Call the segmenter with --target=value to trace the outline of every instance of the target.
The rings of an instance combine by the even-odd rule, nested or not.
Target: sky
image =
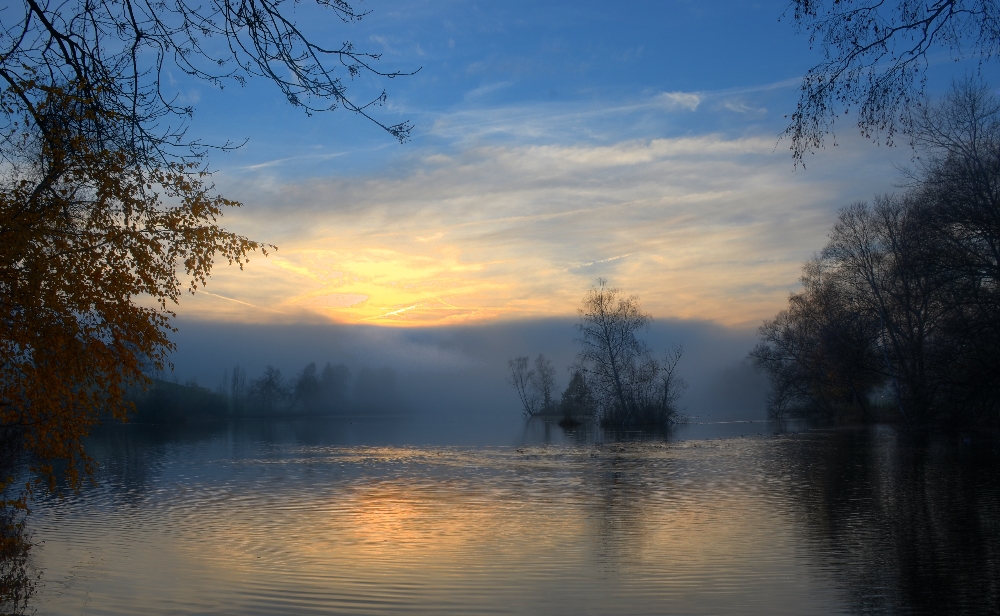
[[[784,1],[502,2],[370,0],[358,5],[369,13],[350,25],[308,3],[286,5],[305,34],[333,48],[350,39],[359,50],[382,54],[376,65],[387,71],[418,72],[393,79],[345,78],[349,94],[361,103],[387,91],[387,103],[372,112],[382,123],[412,122],[412,138],[402,145],[369,121],[343,110],[306,115],[263,78],[220,89],[167,70],[167,80],[179,101],[196,107],[188,135],[209,143],[241,146],[210,158],[219,192],[244,204],[221,219],[226,228],[278,247],[266,256],[254,255],[244,270],[217,264],[207,287],[177,305],[179,358],[189,358],[188,373],[215,347],[234,348],[256,334],[262,345],[288,326],[322,327],[361,346],[405,347],[422,327],[441,349],[451,344],[449,328],[490,327],[530,348],[534,323],[558,323],[568,348],[572,348],[572,324],[584,295],[598,277],[640,298],[642,308],[669,331],[729,331],[730,349],[715,361],[718,375],[738,365],[751,347],[755,328],[782,308],[798,283],[802,263],[822,248],[839,208],[899,188],[899,167],[911,163],[911,150],[863,140],[848,114],[836,127],[836,137],[797,167],[781,134],[796,103],[800,79],[822,56],[795,27]],[[943,54],[930,57],[928,92],[937,95],[971,68]],[[491,334],[476,358],[500,351]],[[272,344],[250,360],[261,364],[277,352]],[[294,361],[326,361],[323,352],[303,353]],[[373,339],[368,332],[388,327],[407,330]],[[386,350],[375,363],[406,365]],[[208,332],[228,332],[224,343]]]
[[[188,133],[207,142],[244,144],[233,152],[213,155],[214,180],[222,193],[245,204],[223,220],[224,226],[278,247],[268,258],[253,258],[245,271],[218,266],[205,292],[183,300],[177,313],[189,318],[266,322],[320,321],[405,326],[433,326],[574,315],[585,292],[599,276],[639,298],[653,317],[706,320],[734,327],[751,327],[778,311],[797,284],[801,263],[821,248],[838,208],[896,188],[897,166],[909,163],[910,151],[863,141],[847,118],[835,146],[819,151],[797,169],[780,134],[794,108],[800,76],[821,57],[795,28],[783,2],[632,2],[623,7],[600,2],[368,2],[358,5],[370,12],[359,22],[347,25],[307,4],[295,5],[295,16],[311,36],[332,46],[350,39],[358,49],[382,54],[378,67],[419,73],[390,80],[344,79],[358,102],[387,90],[388,104],[372,112],[385,124],[408,120],[414,125],[411,141],[401,145],[371,122],[343,110],[309,116],[288,104],[273,85],[261,79],[223,89],[169,75],[180,97],[197,108]]]

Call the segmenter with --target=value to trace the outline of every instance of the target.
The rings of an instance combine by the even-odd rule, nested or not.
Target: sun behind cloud
[[[505,295],[506,285],[480,276],[486,265],[462,263],[455,251],[438,250],[436,254],[414,254],[382,247],[361,247],[354,249],[307,249],[295,251],[275,259],[275,266],[303,279],[308,290],[282,301],[284,307],[296,307],[323,314],[338,322],[404,323],[408,325],[471,321],[494,318],[508,309],[495,299]],[[329,243],[344,245],[343,239],[331,238]]]
[[[320,318],[339,322],[413,326],[574,315],[584,293],[599,276],[641,298],[643,307],[657,317],[709,319],[726,325],[752,325],[778,311],[797,282],[801,263],[825,241],[824,235],[838,207],[857,197],[844,195],[844,185],[794,172],[769,138],[704,137],[625,142],[602,146],[535,146],[475,148],[455,155],[428,154],[406,176],[314,180],[275,186],[258,184],[240,221],[240,231],[282,246],[271,258],[253,261],[244,272],[218,267],[206,295],[184,301],[184,316],[243,320]],[[845,155],[827,162],[830,175],[853,170],[858,181],[850,190],[862,190],[865,177],[876,177],[877,168],[864,169],[864,157]],[[275,224],[275,211],[289,224],[284,228]]]

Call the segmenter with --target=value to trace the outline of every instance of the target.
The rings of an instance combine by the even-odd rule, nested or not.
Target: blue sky
[[[209,141],[246,144],[211,160],[219,190],[246,205],[225,218],[224,225],[280,247],[269,259],[254,259],[244,272],[219,267],[206,291],[183,301],[178,313],[187,318],[290,322],[323,320],[393,325],[443,325],[571,315],[597,275],[642,297],[644,306],[657,317],[701,319],[748,328],[780,309],[796,283],[801,263],[820,247],[839,207],[896,188],[896,169],[910,160],[908,149],[878,146],[858,138],[850,116],[841,123],[836,146],[819,152],[797,170],[780,135],[795,105],[799,79],[821,56],[795,28],[783,2],[630,2],[623,7],[599,2],[369,2],[358,6],[371,12],[357,24],[344,24],[313,6],[296,5],[296,19],[308,35],[333,47],[349,39],[360,49],[379,53],[385,70],[421,70],[416,75],[387,81],[363,77],[347,84],[359,102],[387,89],[388,105],[374,112],[384,123],[413,122],[412,140],[402,146],[366,120],[341,110],[309,116],[287,104],[275,87],[261,79],[220,90],[171,75],[180,97],[197,105],[190,135]],[[930,93],[940,92],[970,67],[943,56],[932,58]]]
[[[234,158],[252,161],[275,160],[274,153],[302,156],[309,150],[321,150],[330,155],[348,153],[376,166],[422,148],[444,148],[482,137],[543,143],[612,142],[627,138],[651,138],[721,131],[736,135],[758,130],[779,133],[782,115],[790,111],[799,77],[818,57],[786,19],[779,21],[785,6],[783,2],[755,3],[637,2],[620,9],[598,2],[484,3],[446,2],[369,2],[359,5],[371,11],[359,23],[346,25],[311,7],[298,7],[297,12],[313,36],[334,45],[350,39],[359,49],[383,54],[378,65],[388,70],[421,70],[417,75],[393,80],[358,79],[347,84],[360,101],[374,96],[384,87],[389,93],[388,105],[377,114],[388,123],[408,119],[416,125],[410,145],[381,152],[393,142],[362,119],[342,112],[309,117],[287,104],[274,87],[259,79],[243,89],[233,84],[222,93],[201,82],[180,90],[198,104],[194,132],[216,141],[250,139]],[[676,117],[664,111],[691,111],[692,100],[657,98],[670,92],[698,93],[708,99],[700,113],[683,113]],[[328,170],[342,173],[354,168],[355,160],[342,161]]]

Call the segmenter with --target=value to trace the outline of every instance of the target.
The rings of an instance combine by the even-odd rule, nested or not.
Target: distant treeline
[[[804,266],[801,291],[790,296],[789,307],[759,328],[760,342],[750,355],[772,380],[771,410],[773,415],[803,414],[837,418],[884,418],[888,413],[910,422],[1000,426],[1000,107],[988,89],[968,82],[955,88],[940,105],[922,107],[912,130],[916,169],[906,173],[908,187],[904,192],[877,197],[872,204],[857,203],[842,210],[822,252]]]
[[[213,391],[194,382],[183,384],[155,378],[146,391],[135,391],[131,397],[136,407],[138,422],[167,422],[234,417],[261,417],[323,415],[390,414],[400,411],[395,372],[389,368],[362,368],[354,378],[346,365],[333,365],[328,362],[321,370],[312,362],[291,378],[284,377],[280,370],[268,365],[258,378],[247,378],[246,369],[237,364],[231,371],[226,371],[220,385]]]

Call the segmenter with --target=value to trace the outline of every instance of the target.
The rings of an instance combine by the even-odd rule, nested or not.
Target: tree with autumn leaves
[[[26,452],[36,477],[54,487],[57,463],[74,488],[91,466],[81,441],[103,416],[124,420],[130,408],[124,397],[127,388],[146,385],[145,367],[163,368],[172,345],[169,340],[171,309],[185,285],[192,290],[205,283],[216,258],[243,264],[248,253],[264,246],[218,227],[217,221],[224,208],[239,205],[213,194],[204,174],[185,162],[150,164],[132,149],[119,147],[103,133],[109,128],[122,128],[113,114],[95,105],[79,83],[50,84],[39,78],[10,82],[0,95],[0,103],[8,120],[2,146],[4,167],[0,187],[0,439],[10,460],[11,449]],[[23,540],[23,520],[11,512],[26,509],[26,494],[13,484],[10,466],[0,478],[3,495],[2,551],[22,559],[29,545]],[[16,608],[30,596],[23,570],[5,559],[0,599]]]
[[[193,163],[143,164],[134,151],[118,148],[99,137],[101,128],[115,123],[109,112],[91,107],[84,89],[72,84],[56,86],[26,80],[6,89],[0,97],[7,118],[15,118],[5,135],[7,169],[0,190],[0,411],[0,429],[15,432],[21,445],[32,455],[35,471],[54,482],[53,461],[63,461],[66,475],[74,485],[89,465],[81,440],[104,413],[121,420],[127,416],[126,388],[145,384],[144,368],[163,368],[172,345],[169,339],[171,309],[185,287],[193,290],[204,284],[217,258],[242,265],[251,251],[264,249],[260,243],[224,230],[217,223],[224,209],[238,204],[213,194],[204,174],[193,169]]]
[[[170,349],[172,309],[183,292],[203,287],[217,261],[243,265],[250,254],[267,246],[221,228],[218,220],[227,209],[241,205],[215,193],[206,167],[209,147],[185,136],[192,108],[178,104],[160,79],[168,68],[219,87],[260,76],[274,82],[290,103],[311,113],[341,107],[364,116],[402,142],[410,125],[382,122],[373,111],[385,101],[384,92],[357,102],[339,75],[399,76],[377,68],[378,55],[358,51],[350,42],[328,48],[304,36],[290,7],[274,0],[221,0],[209,3],[78,0],[53,4],[25,0],[22,6],[7,7],[0,33],[0,310],[0,433],[28,453],[37,477],[54,484],[57,465],[75,487],[90,465],[81,440],[103,415],[125,420],[129,409],[124,395],[127,388],[148,383],[143,370],[164,367]],[[315,9],[349,24],[365,16],[347,2],[318,0]]]
[[[240,204],[214,193],[205,154],[230,146],[209,147],[185,135],[193,110],[164,89],[164,70],[173,69],[218,87],[259,76],[274,82],[289,102],[309,113],[344,108],[363,116],[402,142],[408,135],[410,124],[382,122],[374,110],[385,102],[385,92],[357,101],[339,75],[394,77],[403,74],[377,69],[378,55],[358,51],[350,42],[328,48],[302,34],[291,7],[278,0],[218,0],[211,3],[77,0],[52,4],[26,0],[6,7],[0,31],[0,127],[0,458],[6,461],[0,477],[0,610],[15,612],[23,608],[31,590],[22,565],[29,546],[22,535],[26,493],[13,483],[13,465],[26,454],[36,478],[52,487],[61,475],[75,488],[92,467],[81,441],[101,418],[127,419],[126,390],[149,383],[145,372],[166,367],[174,307],[185,290],[193,292],[205,284],[216,262],[244,265],[252,253],[269,247],[220,227],[220,216]],[[317,0],[316,10],[350,24],[365,16],[344,0]]]

